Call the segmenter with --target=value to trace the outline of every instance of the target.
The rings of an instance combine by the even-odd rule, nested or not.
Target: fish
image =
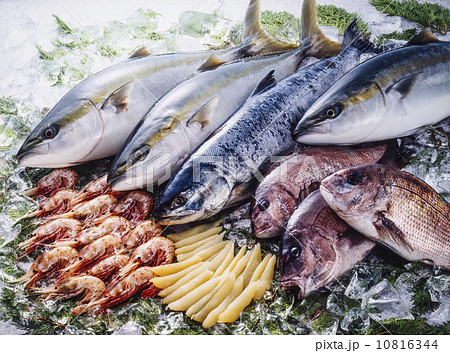
[[[266,175],[255,192],[251,215],[253,233],[256,238],[271,238],[281,235],[296,206],[311,192],[318,189],[321,181],[329,175],[341,169],[366,164],[376,163],[383,157],[387,146],[382,144],[377,146],[362,148],[334,147],[309,148],[298,151],[283,158]]]
[[[349,72],[332,86],[307,111],[294,130],[295,140],[301,143],[315,145],[331,144],[336,145],[352,145],[368,142],[379,141],[402,137],[418,133],[450,116],[450,46],[450,42],[439,41],[426,29],[414,37],[403,47],[385,52],[366,61]]]
[[[321,182],[320,191],[326,202],[345,222],[368,238],[378,242],[389,248],[408,261],[420,261],[433,264],[446,269],[450,269],[450,205],[428,184],[408,172],[396,170],[380,164],[370,164],[342,170],[330,175]]]
[[[289,220],[285,231],[282,237],[279,261],[281,287],[286,290],[298,290],[298,299],[304,298],[316,290],[336,280],[355,266],[359,261],[363,260],[376,244],[347,225],[327,204],[321,195],[320,191],[316,190],[312,193],[297,207]]]
[[[160,99],[143,119],[129,137],[116,157],[108,174],[108,180],[113,190],[129,190],[160,185],[169,179],[187,157],[234,113],[251,94],[265,88],[264,76],[280,80],[295,72],[304,59],[311,56],[323,57],[324,47],[332,57],[340,52],[340,43],[330,41],[318,27],[315,0],[307,0],[303,2],[302,17],[303,29],[302,40],[314,43],[296,50],[276,55],[261,56],[223,64],[211,71],[209,66],[217,66],[220,61],[211,56],[204,65],[203,71],[178,85]]]
[[[118,153],[129,135],[158,99],[178,84],[187,79],[213,54],[223,62],[236,60],[245,57],[263,54],[267,52],[284,51],[297,48],[296,44],[276,42],[269,37],[260,25],[260,0],[251,0],[245,16],[242,46],[218,51],[204,51],[188,53],[172,53],[152,55],[144,48],[139,49],[126,61],[105,69],[87,78],[68,91],[28,136],[18,151],[16,158],[21,165],[29,167],[59,168],[81,164],[93,160],[114,156]]]
[[[167,184],[157,204],[153,215],[159,217],[161,224],[182,224],[207,218],[216,214],[224,208],[234,192],[254,178],[261,180],[264,173],[269,169],[273,156],[282,156],[294,151],[297,145],[293,138],[292,131],[303,113],[326,88],[351,68],[369,55],[374,54],[380,50],[361,36],[354,21],[346,29],[340,54],[334,57],[320,60],[305,67],[283,80],[277,82],[272,78],[265,78],[266,88],[249,98],[219,129],[188,158]]]

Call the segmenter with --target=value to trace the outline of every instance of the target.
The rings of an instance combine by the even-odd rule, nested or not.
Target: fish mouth
[[[49,144],[40,144],[39,146],[39,141],[29,144],[25,144],[21,147],[16,155],[16,158],[19,164],[26,167],[41,167],[45,164],[45,167],[52,167],[52,164],[41,160],[41,158],[45,158],[49,152]]]
[[[158,210],[154,210],[156,211],[152,214],[158,219],[158,223],[161,225],[169,226],[170,225],[174,225],[185,224],[193,222],[198,220],[201,219],[201,215],[200,217],[197,212],[193,211],[182,215],[162,215],[158,213]]]
[[[254,227],[253,233],[256,238],[265,239],[269,238],[273,238],[279,236],[279,231],[275,228],[277,227],[273,227],[269,224],[267,224],[260,227]]]

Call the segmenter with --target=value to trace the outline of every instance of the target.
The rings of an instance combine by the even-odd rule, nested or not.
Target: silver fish
[[[114,190],[128,190],[161,184],[169,179],[187,157],[235,112],[245,101],[252,92],[258,92],[260,86],[264,89],[265,81],[261,80],[271,71],[275,71],[270,77],[280,80],[295,72],[305,57],[323,55],[319,48],[326,47],[329,52],[330,40],[323,35],[317,24],[315,0],[306,0],[303,6],[302,16],[303,30],[311,37],[305,38],[302,34],[302,41],[315,41],[307,47],[286,53],[247,59],[229,64],[225,64],[213,70],[207,67],[221,62],[216,58],[212,57],[204,72],[200,72],[192,78],[181,83],[161,98],[143,119],[127,140],[114,162],[108,174],[108,179]],[[340,43],[332,43],[336,50],[330,55],[338,55],[340,47]],[[306,28],[308,24],[313,28]]]
[[[260,0],[251,0],[246,14],[243,35],[243,46],[214,52],[177,53],[157,55],[151,55],[143,49],[138,50],[126,61],[103,70],[84,80],[69,91],[50,111],[46,116],[34,129],[18,151],[17,158],[21,165],[32,167],[48,167],[53,168],[70,166],[105,157],[114,156],[119,150],[132,130],[158,99],[176,85],[189,78],[198,67],[213,53],[223,61],[230,61],[267,52],[288,50],[298,47],[291,44],[274,42],[260,26]]]
[[[450,269],[450,204],[446,203],[444,199],[425,182],[406,172],[396,170],[382,165],[372,164],[341,170],[323,180],[320,187],[321,194],[332,209],[349,225],[371,239],[379,242],[390,248],[409,261],[418,261],[431,262],[438,266]]]
[[[296,127],[294,133],[298,142],[308,144],[328,144],[349,145],[401,137],[413,134],[450,116],[450,42],[438,42],[428,31],[424,30],[411,40],[406,46],[386,52],[371,59],[356,67],[339,80],[310,107]]]
[[[286,230],[282,238],[282,246],[279,260],[280,274],[280,284],[283,289],[298,289],[298,298],[302,299],[314,291],[337,279],[350,270],[374,248],[375,243],[351,228],[343,221],[335,213],[327,204],[317,189],[307,197],[295,210],[287,225]]]
[[[179,224],[207,218],[219,212],[226,204],[235,189],[249,181],[256,175],[262,179],[261,173],[266,172],[271,163],[271,156],[278,156],[292,152],[296,144],[292,136],[292,130],[304,112],[327,87],[360,61],[364,53],[374,51],[373,45],[362,38],[354,21],[347,29],[344,36],[343,49],[337,57],[322,60],[306,67],[276,84],[274,80],[266,80],[267,88],[252,97],[207,141],[188,159],[170,181],[160,199],[155,214],[161,218],[161,224]]]

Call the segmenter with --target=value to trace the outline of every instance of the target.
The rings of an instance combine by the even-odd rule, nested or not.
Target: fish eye
[[[56,136],[57,132],[57,129],[52,125],[51,125],[44,130],[42,134],[45,140],[46,139],[52,139]]]
[[[264,211],[268,209],[270,205],[270,202],[267,200],[264,199],[260,201],[257,206],[260,211]]]
[[[358,173],[354,172],[346,177],[345,180],[348,184],[353,185],[357,185],[361,179],[361,177]]]
[[[142,151],[140,150],[139,150],[135,152],[134,156],[136,160],[142,159],[144,155]]]
[[[186,202],[186,198],[183,196],[178,196],[174,198],[172,205],[174,208],[183,206]]]
[[[300,256],[301,250],[301,249],[297,247],[293,247],[292,249],[291,247],[290,253],[289,251],[291,257],[296,258],[299,256]]]
[[[327,118],[335,118],[336,116],[336,111],[334,109],[330,108],[326,110],[326,114],[325,112]]]

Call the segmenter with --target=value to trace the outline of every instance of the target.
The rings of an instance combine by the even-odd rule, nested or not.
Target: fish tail
[[[319,27],[317,16],[316,0],[304,0],[302,9],[301,24],[301,43],[307,42],[311,47],[315,54],[309,56],[324,57],[330,57],[338,55],[341,50],[341,44],[332,40],[325,36],[325,35]]]
[[[253,48],[258,54],[262,54],[274,52],[283,52],[298,48],[297,44],[278,42],[272,39],[261,26],[260,0],[250,0],[250,2],[245,15],[242,39],[242,43],[245,45],[252,45],[257,48]]]

